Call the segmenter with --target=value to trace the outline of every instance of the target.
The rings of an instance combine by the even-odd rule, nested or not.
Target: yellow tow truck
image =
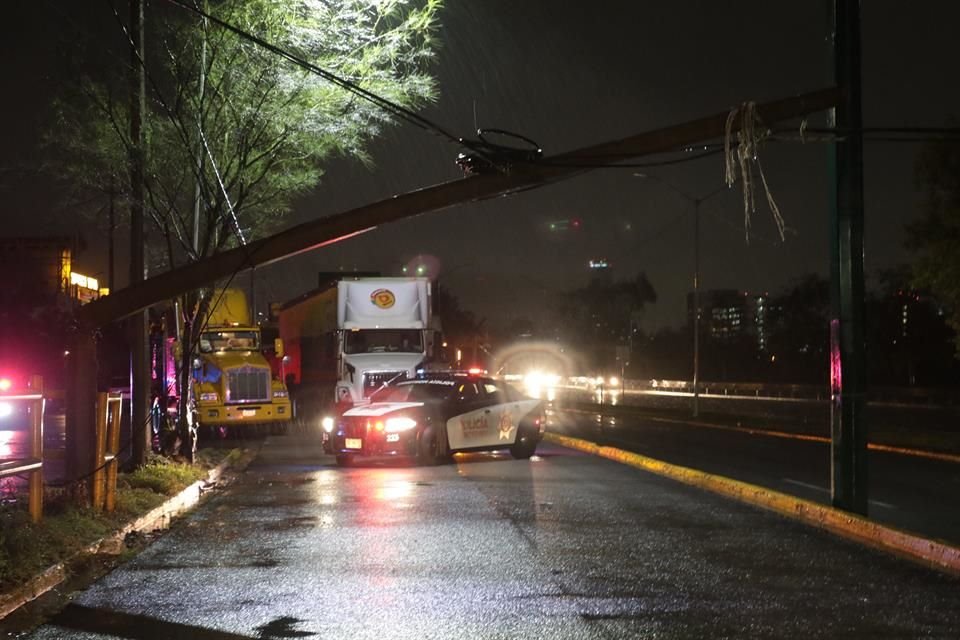
[[[203,432],[225,435],[262,434],[268,429],[273,433],[284,433],[292,418],[291,402],[284,382],[272,375],[271,366],[263,355],[260,328],[252,322],[245,292],[239,289],[222,289],[214,291],[207,321],[200,335],[192,376],[195,425]]]

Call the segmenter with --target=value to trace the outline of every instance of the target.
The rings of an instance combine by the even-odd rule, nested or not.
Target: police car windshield
[[[425,381],[411,381],[383,388],[371,397],[371,401],[376,402],[431,402],[442,401],[450,397],[456,388],[452,380]]]

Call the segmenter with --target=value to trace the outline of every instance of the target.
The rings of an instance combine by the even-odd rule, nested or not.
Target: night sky
[[[422,114],[461,136],[470,136],[476,126],[514,130],[537,141],[547,155],[720,112],[747,99],[761,102],[826,87],[833,81],[828,39],[830,3],[825,1],[652,2],[608,0],[590,3],[541,0],[446,0],[435,72],[442,96]],[[664,179],[695,198],[723,186],[723,159],[718,155],[681,165],[641,170],[660,179],[636,177],[631,169],[605,169],[535,191],[421,216],[258,271],[258,299],[285,300],[316,286],[316,272],[343,268],[397,273],[399,265],[430,255],[444,285],[494,327],[522,315],[537,319],[559,292],[586,284],[589,259],[607,258],[619,279],[646,272],[660,299],[647,309],[646,328],[681,324],[693,269],[692,203],[661,183]],[[741,194],[737,188],[720,193],[702,205],[702,287],[773,292],[805,273],[828,271],[828,147],[822,143],[770,142],[762,150],[763,167],[790,231],[782,243],[760,196],[750,244],[745,243]],[[872,0],[863,6],[864,122],[867,127],[940,127],[960,113],[955,32],[960,20],[960,4],[946,0],[911,3]],[[63,33],[62,13],[50,10],[55,2],[7,2],[0,38],[5,97],[0,106],[0,204],[6,235],[71,233],[84,225],[74,217],[56,217],[56,193],[30,171],[38,162],[33,146],[53,91],[55,48]],[[398,193],[460,177],[454,145],[415,128],[397,127],[373,144],[374,170],[346,160],[331,165],[316,192],[297,204],[290,224],[341,211]],[[918,203],[913,170],[917,143],[866,142],[866,268],[869,274],[905,261],[901,227],[914,217]],[[78,261],[90,272],[106,271],[102,234],[87,228],[90,249]],[[96,31],[115,28],[104,1],[82,0],[90,6],[84,17]],[[549,232],[550,220],[582,219],[580,231]],[[824,125],[819,115],[809,125]]]

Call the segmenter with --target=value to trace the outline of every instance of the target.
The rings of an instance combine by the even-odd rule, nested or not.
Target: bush
[[[163,496],[174,496],[191,484],[206,477],[206,469],[196,466],[191,466],[170,461],[164,458],[155,458],[143,467],[123,476],[123,487],[131,489],[147,489]],[[121,484],[118,479],[118,489]]]

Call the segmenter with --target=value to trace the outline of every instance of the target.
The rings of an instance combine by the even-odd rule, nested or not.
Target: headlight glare
[[[385,423],[385,431],[389,433],[395,433],[409,430],[417,426],[417,422],[411,418],[407,417],[394,417],[392,418],[388,418]]]

